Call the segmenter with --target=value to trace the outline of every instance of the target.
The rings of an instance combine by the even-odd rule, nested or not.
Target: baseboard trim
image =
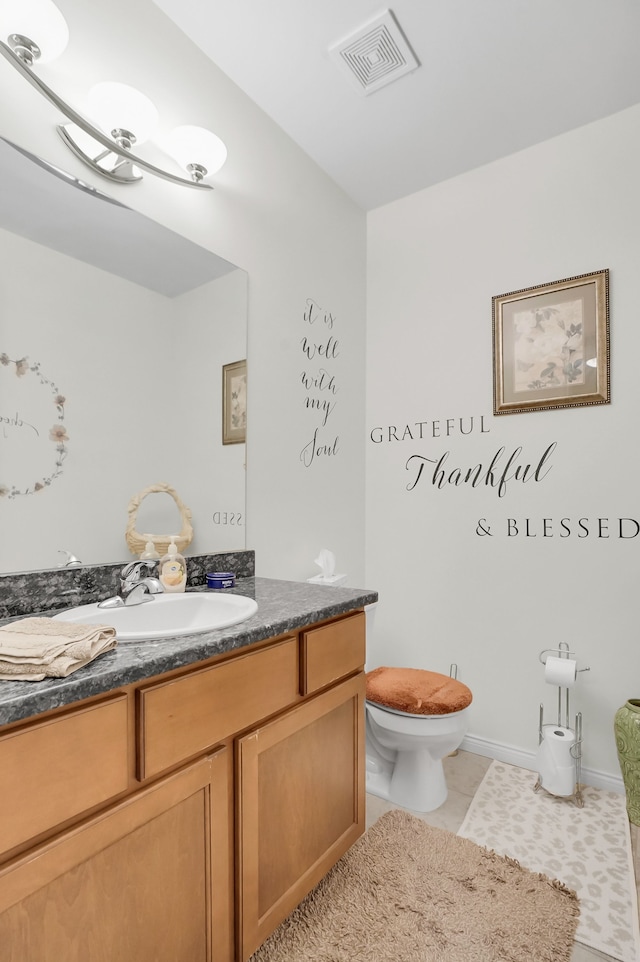
[[[463,750],[519,767],[535,771],[535,752],[527,752],[513,746],[506,745],[473,735],[466,735],[459,747]],[[599,788],[619,794],[625,794],[624,785],[621,777],[613,776],[598,770],[590,769],[583,766],[581,770],[581,780],[583,784]]]

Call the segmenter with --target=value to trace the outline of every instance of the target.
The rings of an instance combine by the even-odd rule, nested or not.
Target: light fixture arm
[[[0,40],[0,52],[21,74],[36,89],[71,122],[75,124],[98,143],[120,158],[128,170],[134,165],[145,171],[170,182],[202,190],[212,190],[212,186],[201,181],[191,180],[172,173],[156,166],[127,150],[92,124],[59,96],[33,72],[28,64],[4,42]],[[105,170],[96,166],[93,159],[77,149],[71,148],[87,163],[105,177]],[[57,129],[67,146],[71,146],[64,125],[59,125]],[[140,178],[134,177],[123,177],[114,176],[110,178],[120,183],[130,183]]]

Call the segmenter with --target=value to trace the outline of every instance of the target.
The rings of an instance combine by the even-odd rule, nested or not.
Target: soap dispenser
[[[179,554],[175,542],[175,536],[171,536],[171,541],[168,547],[167,552],[160,560],[159,565],[159,579],[163,587],[165,592],[184,592],[186,587],[186,562],[183,556]]]
[[[154,542],[149,539],[146,543],[144,551],[140,555],[140,560],[160,560],[160,555],[157,551]]]

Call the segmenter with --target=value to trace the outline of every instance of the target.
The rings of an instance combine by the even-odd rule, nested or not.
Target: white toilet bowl
[[[384,706],[367,699],[366,704],[366,791],[408,809],[423,813],[433,811],[446,801],[447,791],[442,759],[459,747],[468,728],[468,707],[455,711],[436,714],[415,714]],[[368,641],[373,637],[377,606],[377,602],[365,607]]]
[[[442,759],[459,747],[468,727],[468,708],[446,714],[430,715],[409,714],[366,701],[366,791],[416,812],[431,812],[446,801],[447,791]]]

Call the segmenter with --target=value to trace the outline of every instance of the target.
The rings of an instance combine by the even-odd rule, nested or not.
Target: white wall
[[[619,777],[612,726],[615,711],[627,698],[639,696],[640,670],[636,602],[640,538],[618,538],[617,518],[638,518],[638,395],[636,362],[640,349],[637,298],[640,198],[637,173],[640,148],[640,105],[377,210],[368,217],[367,431],[382,427],[387,441],[367,441],[367,583],[379,590],[381,599],[369,664],[406,664],[447,673],[451,662],[474,693],[470,732],[479,747],[507,746],[526,761],[537,749],[538,703],[545,702],[548,721],[555,721],[557,689],[545,685],[538,652],[567,641],[582,667],[589,667],[572,693],[571,713],[583,712],[585,767]],[[492,413],[492,296],[605,268],[610,268],[612,404],[496,417]],[[450,467],[487,464],[502,445],[508,453],[521,444],[523,462],[536,462],[550,443],[557,442],[548,475],[539,482],[511,482],[502,499],[492,487],[434,487],[426,477],[411,491],[406,461],[413,453],[436,459],[448,451]],[[390,424],[400,438],[407,424],[415,438],[388,441]],[[578,537],[579,518],[588,518],[589,537]],[[562,538],[561,518],[571,518],[571,536]],[[516,519],[519,535],[508,537],[508,518]],[[543,518],[553,519],[549,537],[542,537]],[[598,518],[610,520],[598,538]],[[480,518],[492,534],[478,535]],[[530,519],[530,538],[524,535],[525,519]],[[428,421],[419,439],[418,421]]]
[[[60,116],[4,60],[1,64],[0,134],[40,154],[245,269],[249,276],[249,389],[247,547],[255,549],[258,574],[297,579],[317,574],[313,561],[322,546],[335,550],[340,568],[349,574],[352,585],[363,581],[364,365],[365,215],[148,0],[118,0],[97,6],[80,0],[58,0],[70,28],[71,42],[61,59],[41,68],[42,76],[73,103],[80,106],[85,92],[96,81],[114,78],[138,87],[157,102],[165,129],[181,123],[197,123],[215,130],[227,144],[230,158],[216,179],[216,190],[206,196],[147,176],[142,184],[119,188],[95,177],[63,147],[52,128]],[[335,317],[334,335],[339,338],[339,356],[332,361],[339,393],[338,403],[318,440],[321,447],[337,454],[319,455],[308,468],[300,458],[318,426],[317,412],[307,408],[301,374],[321,367],[303,356],[301,343],[310,327],[304,318],[309,298]],[[209,426],[202,420],[203,437]]]

